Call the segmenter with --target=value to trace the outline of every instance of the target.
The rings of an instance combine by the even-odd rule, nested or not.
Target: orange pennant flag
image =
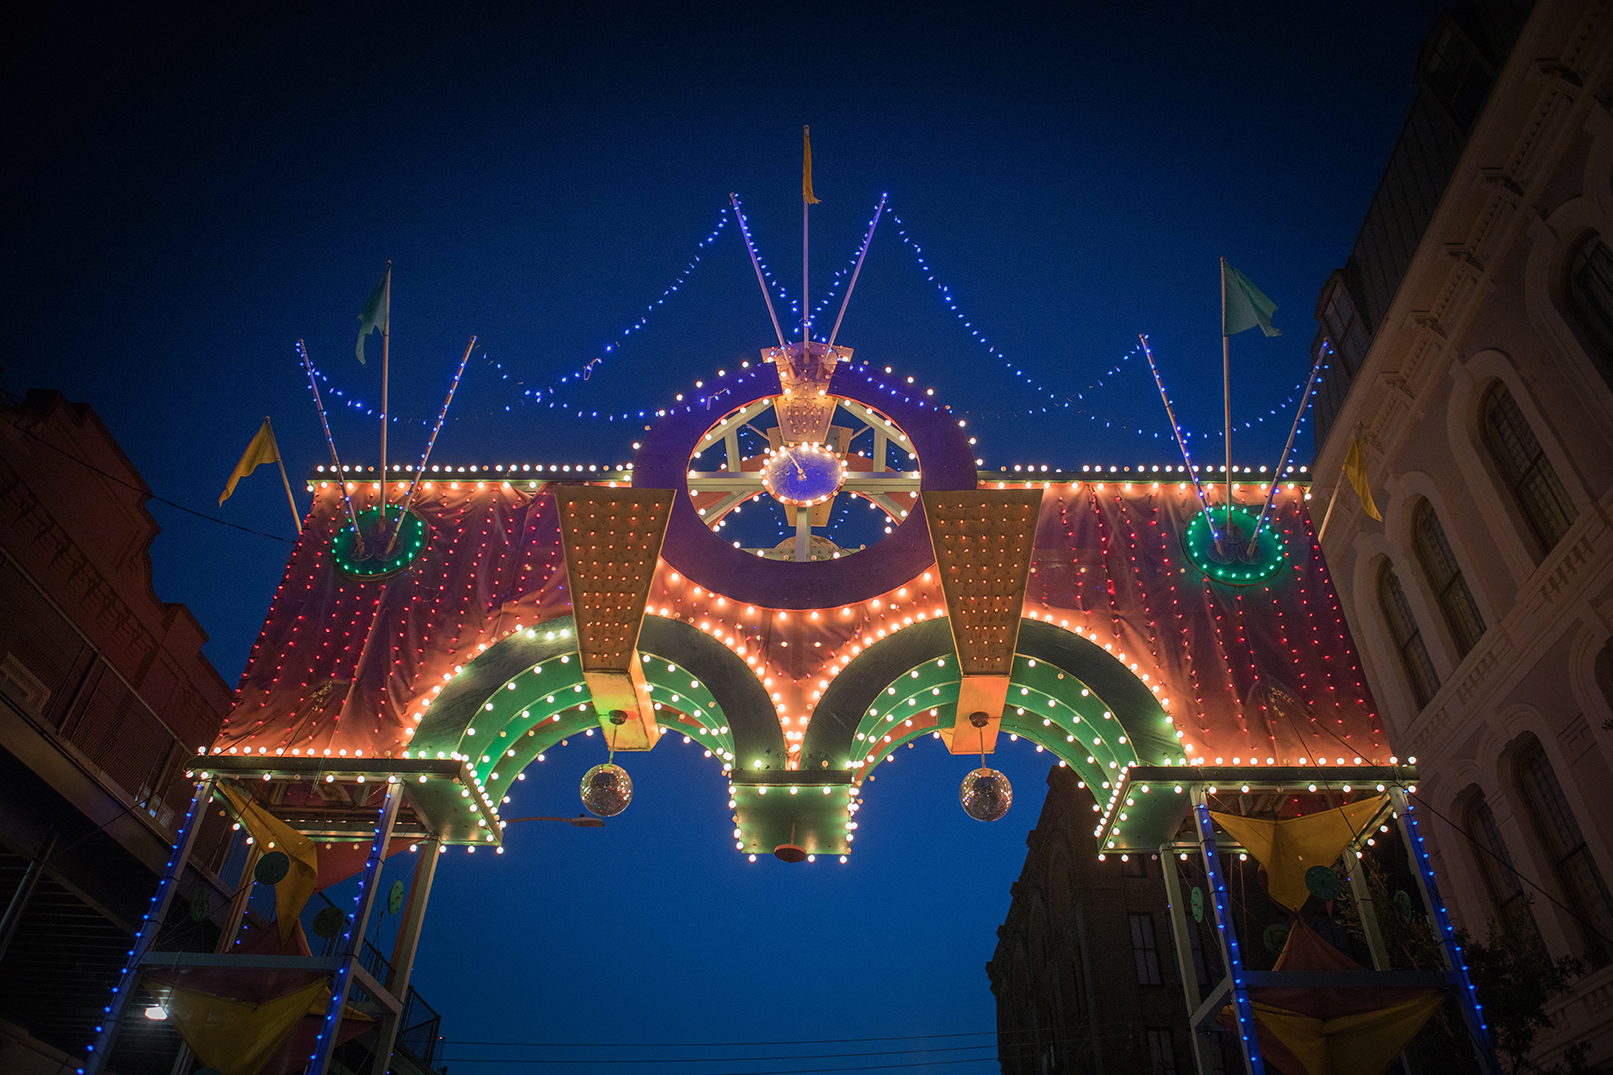
[[[812,181],[812,164],[809,127],[804,125],[803,130],[804,153],[803,166],[803,199],[806,204],[818,204],[819,200],[814,196]]]

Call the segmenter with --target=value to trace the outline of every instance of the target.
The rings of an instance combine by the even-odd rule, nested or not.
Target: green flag
[[[1272,325],[1272,317],[1277,307],[1256,285],[1223,258],[1221,259],[1223,299],[1223,335],[1228,337],[1258,325],[1267,337],[1280,335],[1280,331]]]
[[[387,332],[389,317],[388,301],[389,291],[390,262],[382,276],[373,289],[358,318],[361,324],[356,346],[357,359],[362,364],[366,364],[364,351],[366,337],[372,332],[378,330]]]

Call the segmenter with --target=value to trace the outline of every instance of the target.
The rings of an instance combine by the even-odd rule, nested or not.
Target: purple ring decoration
[[[736,549],[705,526],[687,492],[690,458],[701,437],[723,416],[755,400],[778,396],[781,389],[776,366],[764,362],[738,374],[710,396],[702,396],[665,411],[646,435],[635,459],[633,485],[639,488],[672,488],[676,493],[661,555],[672,567],[701,586],[735,600],[764,607],[791,610],[850,604],[873,598],[917,576],[935,561],[922,510],[911,510],[888,537],[851,556],[802,564],[768,560]],[[867,405],[882,414],[906,434],[921,464],[920,490],[973,490],[979,485],[972,449],[956,417],[932,400],[913,395],[910,388],[877,382],[866,364],[841,363],[830,382],[829,393]]]

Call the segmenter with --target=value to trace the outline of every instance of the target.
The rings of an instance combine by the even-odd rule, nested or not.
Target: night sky
[[[152,550],[159,597],[188,604],[212,637],[205,652],[233,684],[288,556],[292,526],[277,475],[261,469],[220,509],[216,495],[264,415],[272,415],[293,481],[327,457],[294,344],[303,337],[322,372],[344,461],[375,461],[380,367],[354,361],[355,317],[387,258],[394,262],[392,462],[413,462],[469,335],[479,338],[437,462],[627,462],[639,415],[770,344],[771,326],[726,199],[737,191],[782,295],[781,318],[800,294],[800,125],[814,128],[813,305],[854,254],[881,192],[891,199],[838,342],[948,401],[979,436],[986,466],[1179,463],[1157,393],[1134,343],[1147,332],[1201,460],[1221,454],[1217,257],[1226,256],[1276,300],[1281,337],[1232,339],[1236,462],[1274,465],[1307,372],[1317,290],[1348,252],[1411,100],[1416,53],[1439,4],[1137,4],[1084,14],[1063,6],[621,5],[40,5],[9,27],[4,48],[7,345],[0,388],[55,388],[95,408],[156,494],[258,534],[150,503],[164,531]],[[450,854],[443,861],[414,983],[443,1014],[452,1072],[565,1071],[571,1064],[469,1063],[469,1058],[804,1056],[775,1062],[593,1064],[574,1068],[604,1073],[796,1071],[917,1063],[902,1070],[992,1071],[988,1049],[916,1054],[917,1041],[708,1049],[484,1049],[461,1042],[741,1043],[990,1032],[994,1007],[984,971],[1045,790],[1046,759],[1021,742],[995,756],[1018,792],[1009,818],[988,827],[963,816],[955,792],[967,765],[930,740],[878,770],[850,865],[749,863],[732,849],[721,772],[676,740],[627,761],[638,788],[632,808],[600,831],[537,823],[512,828],[506,856]],[[573,744],[530,772],[507,815],[577,813],[576,781],[598,752]],[[931,1040],[937,1048],[991,1043],[979,1036]]]

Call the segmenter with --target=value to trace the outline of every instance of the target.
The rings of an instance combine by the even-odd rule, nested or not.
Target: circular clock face
[[[810,506],[825,502],[837,492],[845,479],[845,464],[839,457],[817,444],[792,444],[768,453],[762,465],[762,483],[770,494],[785,505]]]

